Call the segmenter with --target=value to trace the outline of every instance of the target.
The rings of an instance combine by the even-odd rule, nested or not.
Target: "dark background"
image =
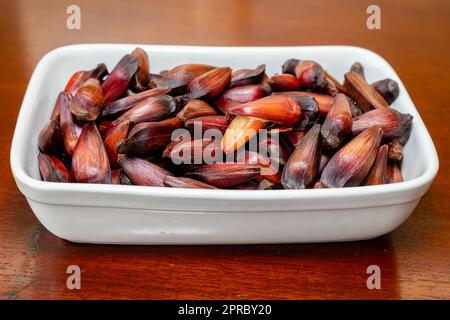
[[[0,129],[0,298],[13,299],[46,298],[152,298],[270,299],[383,298],[450,298],[450,244],[449,195],[449,112],[450,2],[446,0],[375,1],[381,8],[382,30],[367,30],[366,25],[366,7],[374,1],[244,1],[200,1],[148,1],[77,0],[71,1],[2,1],[0,5],[0,98],[1,104]],[[28,81],[37,62],[48,51],[62,45],[84,42],[163,44],[233,45],[308,45],[339,44],[360,46],[376,51],[392,64],[407,88],[435,142],[440,160],[440,171],[434,183],[409,220],[393,233],[374,240],[354,243],[246,246],[172,246],[168,247],[104,246],[72,244],[53,236],[40,225],[13,181],[9,163],[9,150],[16,119]],[[82,288],[79,292],[66,289],[66,267],[73,263],[82,268]],[[74,3],[81,7],[82,30],[66,30],[66,7]],[[366,289],[366,267],[372,264],[380,265],[382,275],[382,290]]]

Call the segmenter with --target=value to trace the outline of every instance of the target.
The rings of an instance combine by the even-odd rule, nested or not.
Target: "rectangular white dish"
[[[360,61],[364,66],[368,83],[390,77],[400,85],[400,97],[393,103],[396,110],[414,115],[411,138],[406,146],[402,171],[406,182],[396,184],[338,189],[285,190],[256,191],[252,190],[201,190],[136,186],[54,183],[40,181],[37,157],[37,135],[49,117],[57,95],[64,87],[69,77],[76,71],[92,68],[98,63],[104,62],[110,70],[123,55],[133,50],[137,45],[129,44],[84,44],[58,48],[45,55],[38,64],[29,83],[18,118],[11,149],[11,168],[17,184],[40,222],[53,234],[69,241],[91,243],[137,244],[231,244],[347,241],[373,238],[391,232],[406,220],[429,187],[438,171],[438,157],[430,136],[403,84],[391,66],[380,56],[366,49],[347,46],[276,47],[211,47],[138,45],[149,53],[152,73],[184,63],[202,63],[237,68],[254,67],[265,62],[268,74],[279,73],[283,62],[289,58],[295,58],[316,60],[341,82],[353,62]]]

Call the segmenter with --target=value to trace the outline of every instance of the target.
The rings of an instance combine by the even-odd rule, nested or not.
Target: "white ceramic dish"
[[[228,65],[234,68],[252,67],[265,62],[269,75],[280,71],[281,63],[292,57],[317,60],[339,80],[343,81],[343,75],[356,60],[362,62],[369,82],[388,77],[396,80],[400,87],[400,95],[394,105],[397,110],[414,115],[412,135],[405,149],[405,157],[402,170],[406,181],[398,184],[338,189],[252,191],[179,189],[137,186],[49,183],[40,180],[37,162],[37,134],[49,117],[57,95],[73,72],[90,68],[103,61],[110,70],[124,54],[134,49],[137,45],[113,44],[85,44],[58,48],[45,55],[35,69],[22,104],[16,127],[11,150],[11,166],[17,184],[39,220],[50,232],[69,241],[92,243],[138,244],[231,244],[347,241],[373,238],[392,231],[406,220],[430,185],[438,170],[438,159],[434,145],[426,128],[400,79],[390,65],[378,55],[365,49],[346,46],[284,47],[214,47],[139,45],[149,53],[152,71],[156,72],[183,63],[194,62],[218,65]]]

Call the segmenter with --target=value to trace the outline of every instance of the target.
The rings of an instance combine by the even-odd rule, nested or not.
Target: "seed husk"
[[[146,98],[137,104],[122,115],[113,122],[117,123],[126,119],[136,124],[144,122],[150,122],[159,121],[170,117],[176,113],[177,107],[177,103],[174,97],[166,95],[151,97]]]
[[[39,153],[38,158],[38,163],[41,176],[44,181],[53,182],[72,182],[73,180],[69,170],[65,166],[62,161],[55,156],[50,154]]]
[[[171,153],[175,147],[176,147],[184,143],[191,142],[193,141],[192,137],[190,133],[190,132],[187,131],[173,138],[171,142],[169,143],[165,149],[162,154],[162,158],[169,158],[171,157]]]
[[[347,97],[349,101],[352,117],[354,118],[362,114],[363,113],[359,106],[356,103],[353,99],[347,96]]]
[[[260,182],[255,179],[243,183],[233,187],[234,189],[239,190],[258,190],[258,188],[260,184]]]
[[[109,74],[106,65],[102,63],[97,65],[97,67],[91,70],[85,71],[79,71],[73,74],[69,80],[63,92],[69,93],[73,96],[76,92],[80,85],[90,78],[93,78],[98,80],[101,82],[104,77]]]
[[[277,185],[268,179],[262,179],[259,183],[257,187],[257,190],[270,190],[275,188],[276,186]]]
[[[218,188],[225,188],[235,186],[251,180],[260,174],[260,165],[251,165],[242,163],[219,163],[217,164],[209,164],[196,166],[186,173],[187,176],[193,176],[209,184]]]
[[[274,92],[273,95],[284,95],[294,97],[302,96],[307,97],[313,97],[316,101],[318,104],[319,109],[320,117],[324,119],[331,108],[334,104],[334,102],[335,98],[331,96],[323,94],[315,93],[311,92],[295,91],[291,91],[287,92]]]
[[[120,181],[122,185],[134,185],[134,184],[122,168],[120,171],[120,176],[119,174]]]
[[[260,85],[245,85],[243,86],[235,87],[227,90],[219,97],[213,102],[223,113],[227,113],[231,108],[243,103],[257,100],[266,96],[267,94],[266,90]]]
[[[220,132],[225,133],[229,125],[225,116],[211,115],[213,116],[204,116],[192,119],[189,120],[185,122],[185,126],[188,130],[193,131],[194,131],[194,126],[198,126],[202,130],[203,134],[206,130],[213,129],[219,130]]]
[[[164,185],[168,187],[179,188],[200,189],[218,189],[215,187],[207,184],[196,180],[184,177],[183,177],[166,176],[163,181]]]
[[[237,70],[232,74],[230,82],[230,88],[232,88],[246,85],[259,83],[262,79],[262,78],[265,73],[266,66],[265,67],[265,64],[257,66],[255,69],[243,69]]]
[[[54,106],[50,119],[55,119],[59,120],[60,116],[61,100],[62,102],[64,92],[60,92],[58,95],[57,99]]]
[[[146,90],[148,87],[150,79],[149,74],[150,71],[148,55],[144,50],[140,48],[135,48],[131,54],[133,56],[137,58],[139,62],[139,66],[137,70],[132,79],[130,86],[135,92],[140,92]]]
[[[164,87],[164,86],[162,83],[163,74],[161,74],[149,73],[149,88]],[[172,89],[171,90],[172,92]]]
[[[220,98],[225,100],[229,100],[241,103],[244,103],[256,100],[265,97],[267,94],[266,90],[262,86],[258,84],[250,84],[252,85],[247,85],[231,88],[224,91]]]
[[[159,166],[154,164],[149,161],[139,158],[120,155],[118,161],[118,162],[126,174],[135,185],[148,186],[164,187],[163,179],[167,176],[173,175],[168,171],[164,169]]]
[[[255,118],[243,116],[235,116],[227,128],[221,142],[221,147],[224,153],[229,154],[233,153],[237,150],[241,148],[244,144],[257,134],[259,130],[266,127],[267,122]]]
[[[82,183],[100,183],[111,184],[111,170],[107,153],[100,135],[94,122],[88,122],[83,128],[75,148],[72,159],[71,172],[76,181]]]
[[[184,64],[176,67],[166,72],[160,76],[160,80],[158,82],[158,86],[168,87],[172,89],[172,94],[177,95],[186,94],[188,84],[194,79],[203,74],[217,68],[209,65],[199,64]]]
[[[365,184],[366,186],[375,185],[386,184],[387,182],[386,178],[387,174],[387,166],[388,146],[383,144],[379,149],[373,165],[366,179]]]
[[[286,149],[280,140],[276,139],[271,136],[267,136],[260,140],[259,141],[259,150],[269,155],[271,161],[278,163],[280,167],[285,164],[289,157]]]
[[[112,120],[102,120],[97,122],[97,129],[98,129],[101,136],[104,139],[109,130],[115,126]]]
[[[359,134],[335,153],[323,170],[320,181],[326,187],[333,188],[359,186],[364,181],[372,166],[378,151],[382,136],[383,130],[377,126],[373,126]]]
[[[318,102],[314,97],[310,96],[292,96],[298,103],[300,107],[301,111],[301,120],[296,124],[295,128],[299,130],[304,130],[311,127],[318,122],[320,118],[320,114]]]
[[[353,72],[357,73],[361,78],[365,79],[364,69],[363,65],[359,62],[356,62],[351,66],[350,71]]]
[[[377,126],[383,129],[383,139],[398,139],[403,144],[405,144],[409,138],[412,126],[413,117],[409,114],[403,114],[391,108],[383,108],[381,109],[376,109],[365,113],[353,119],[352,130],[352,134],[357,134],[373,126]]]
[[[127,111],[140,102],[144,100],[149,97],[153,97],[158,96],[165,95],[170,92],[171,89],[166,87],[160,87],[143,91],[136,94],[130,95],[125,97],[106,104],[102,107],[101,116],[103,117],[112,115],[116,115],[123,112]]]
[[[371,86],[357,73],[353,72],[349,72],[344,75],[345,79],[344,85],[346,88],[347,95],[351,97],[358,105],[363,111],[363,112],[367,112],[374,109],[384,108],[388,107],[387,101]]]
[[[225,89],[229,85],[231,77],[231,69],[228,67],[224,67],[220,68],[217,68],[207,72],[197,77],[190,82],[188,86],[188,95],[189,99],[204,98],[214,98],[221,94]]]
[[[214,140],[204,138],[200,139],[189,139],[188,136],[181,136],[175,140],[167,146],[163,153],[163,158],[170,158],[174,163],[179,164],[200,164],[207,159],[211,164],[221,152],[220,148],[217,142],[213,141]]]
[[[343,93],[345,94],[346,90],[344,86],[336,79],[329,73],[326,70],[325,72],[325,76],[328,82],[327,92],[328,94],[333,96],[337,94],[338,92]]]
[[[274,75],[270,78],[271,82],[271,87],[273,91],[296,91],[300,89],[300,82],[295,75],[289,74],[285,73],[287,74],[280,74]]]
[[[295,75],[295,68],[300,61],[301,60],[292,58],[285,61],[282,66],[282,73],[287,74],[285,73]]]
[[[316,181],[316,178],[319,164],[320,154],[320,125],[316,123],[308,132],[297,146],[289,158],[284,168],[281,180],[282,184],[285,189],[304,189],[310,186]]]
[[[388,163],[386,173],[386,177],[387,183],[391,183],[389,184],[403,182],[403,177],[400,169],[397,163]]]
[[[327,164],[329,162],[330,158],[329,154],[326,152],[322,151],[320,156],[318,172],[318,175],[321,175],[323,171],[323,170]]]
[[[328,113],[326,118],[323,124],[321,129],[322,145],[323,145],[330,150],[335,150],[341,146],[343,142],[347,135],[351,133],[352,129],[352,116],[349,102],[347,98],[344,94],[339,93],[336,97],[334,105]]]
[[[388,103],[390,105],[396,100],[399,95],[399,87],[398,83],[394,80],[388,78],[386,79],[380,80],[372,84],[372,86]]]
[[[127,54],[121,59],[111,72],[106,79],[102,84],[102,88],[104,99],[104,104],[114,101],[123,96],[126,92],[128,88],[131,79],[136,72],[139,66],[139,59],[135,57],[130,54]]]
[[[43,153],[59,154],[62,150],[61,151],[62,139],[62,134],[59,122],[59,118],[55,118],[57,119],[52,119],[48,122],[46,124],[42,129],[39,134],[38,139],[38,146],[39,150]]]
[[[270,96],[236,106],[230,109],[229,113],[234,115],[251,117],[266,121],[268,121],[288,127],[295,125],[301,119],[301,109],[299,104],[296,99],[280,95],[278,96]]]
[[[254,101],[238,105],[230,109],[229,113],[233,115],[237,115],[231,122],[224,135],[221,143],[223,151],[228,154],[237,150],[258,133],[259,130],[266,127],[269,121],[287,127],[293,126],[301,119],[301,109],[296,99],[286,96],[279,96],[270,96]]]
[[[103,102],[103,95],[101,86],[99,80],[92,78],[90,78],[80,85],[74,96],[70,105],[70,109],[72,113],[78,120],[83,121],[93,121],[97,118],[100,113]]]
[[[135,126],[130,133],[127,139],[120,141],[117,145],[117,152],[120,153],[142,156],[164,149],[171,141],[172,133],[174,130],[181,127],[181,121],[177,118],[172,118],[157,122],[151,122],[141,123]]]
[[[206,116],[213,116],[218,114],[213,107],[212,107],[206,102],[197,99],[193,99],[186,104],[183,108],[176,116],[178,118],[182,121],[185,122],[191,119]]]
[[[261,169],[260,176],[256,179],[266,179],[272,182],[273,184],[281,186],[281,176],[282,172],[278,163],[280,159],[270,158],[265,155],[258,152],[252,151],[246,151],[242,153],[238,153],[236,161],[238,163],[253,165],[259,165]]]
[[[270,83],[270,78],[264,73],[261,80],[258,84],[266,93],[266,95],[270,95],[272,92],[271,86]]]
[[[395,139],[394,139],[388,143],[389,148],[388,155],[388,159],[395,162],[399,162],[402,160],[403,156],[404,149],[402,144],[401,144],[399,140]]]
[[[132,124],[129,120],[124,120],[113,127],[108,131],[104,139],[104,145],[108,156],[109,162],[112,168],[116,167],[118,166],[117,161],[118,155],[117,150],[117,146],[118,142],[126,138],[128,134],[129,130]]]
[[[159,121],[151,122],[143,122],[133,126],[129,132],[128,137],[132,137],[133,136],[138,132],[148,127],[154,127],[154,124],[157,123],[162,127],[166,126],[167,127],[171,127],[173,131],[174,130],[179,128],[182,126],[182,122],[176,117],[173,117]]]
[[[303,137],[305,136],[306,132],[307,131],[301,130],[293,130],[288,132],[287,132],[286,136],[287,136],[290,142],[293,146],[297,146],[300,142]]]
[[[119,185],[121,184],[120,175],[120,171],[122,170],[118,169],[115,169],[117,170],[112,170],[111,173],[111,183],[114,184]]]
[[[316,181],[313,187],[313,189],[321,189],[325,188],[320,181],[321,180],[317,181]]]
[[[66,151],[68,155],[72,156],[79,137],[81,133],[82,129],[81,127],[77,125],[74,121],[73,116],[70,110],[70,106],[72,99],[71,93],[64,93],[62,96],[60,114],[60,125],[63,137],[64,145]]]
[[[328,86],[328,82],[325,75],[325,72],[321,66],[321,65],[316,62],[308,60],[302,60],[295,66],[295,74],[300,83],[300,88],[322,91],[326,90]]]

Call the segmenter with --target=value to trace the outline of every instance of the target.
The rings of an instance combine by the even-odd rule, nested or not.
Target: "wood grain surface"
[[[43,1],[1,1],[0,5],[0,88],[1,106],[0,129],[0,298],[7,299],[198,299],[202,298],[221,299],[367,299],[450,298],[450,187],[449,146],[450,110],[448,105],[450,41],[450,2],[446,0],[377,1],[382,13],[382,30],[366,29],[367,7],[373,1],[261,1],[212,1],[202,0],[180,1],[115,1],[111,0]],[[9,164],[9,150],[17,115],[26,87],[36,63],[48,51],[62,45],[87,42],[164,44],[233,45],[307,45],[338,44],[362,46],[378,52],[393,65],[406,86],[433,138],[440,158],[440,171],[435,181],[408,221],[391,234],[369,241],[349,243],[240,246],[114,246],[73,244],[57,238],[42,227],[14,183]],[[66,25],[66,7],[74,2],[81,7],[82,30],[67,30]],[[67,290],[66,285],[66,267],[73,264],[80,265],[82,272],[82,290]],[[380,265],[382,277],[380,290],[368,290],[366,286],[366,268],[373,264]]]

